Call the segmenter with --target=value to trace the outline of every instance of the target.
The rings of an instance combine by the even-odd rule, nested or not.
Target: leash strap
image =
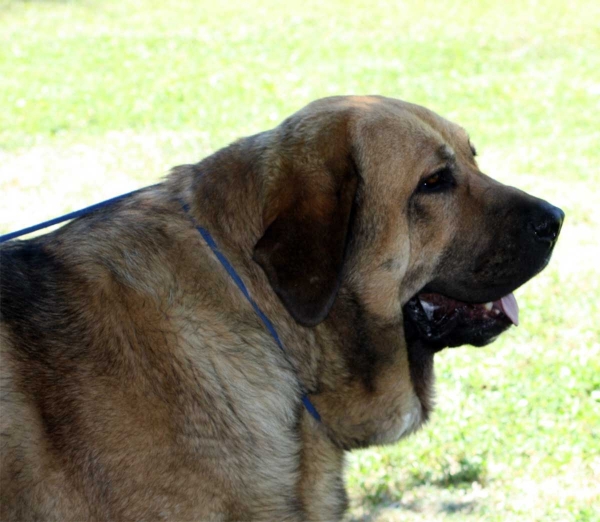
[[[208,231],[198,224],[190,212],[190,208],[188,204],[180,201],[182,207],[188,217],[207,244],[250,304],[280,349],[285,355],[285,349],[272,323],[251,297],[243,281],[225,256],[219,249],[216,243]],[[321,423],[321,418],[319,413],[311,402],[306,392],[304,392],[302,398],[302,402],[307,411],[311,414],[314,419]]]
[[[88,214],[94,211],[107,206],[110,204],[130,196],[139,191],[139,189],[128,193],[120,195],[84,208],[64,215],[56,218],[51,219],[33,226],[2,235],[0,235],[0,244],[15,238],[47,228],[54,225],[80,217]]]

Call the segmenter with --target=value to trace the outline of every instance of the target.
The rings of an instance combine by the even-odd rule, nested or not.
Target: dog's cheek
[[[402,284],[402,298],[404,304],[436,276],[439,271],[443,272],[447,270],[443,265],[444,259],[451,250],[454,241],[450,239],[456,235],[455,226],[452,219],[444,219],[443,212],[444,208],[436,207],[433,201],[413,206],[413,210],[409,214],[409,232],[408,237],[409,251],[408,264]]]

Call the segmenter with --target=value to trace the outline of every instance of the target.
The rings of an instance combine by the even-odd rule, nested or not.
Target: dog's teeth
[[[434,312],[438,307],[426,301],[419,299],[420,302],[423,309],[429,320],[433,319]]]
[[[493,302],[489,302],[485,304],[484,305],[484,306],[487,311],[491,311],[493,307]]]

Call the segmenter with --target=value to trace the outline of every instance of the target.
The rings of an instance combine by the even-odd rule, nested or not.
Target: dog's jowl
[[[314,102],[274,129],[240,140],[196,164],[176,167],[166,180],[36,239],[9,242],[1,250],[1,520],[170,520],[337,520],[347,506],[342,478],[343,452],[373,444],[392,443],[418,429],[427,419],[432,403],[434,353],[446,347],[487,344],[520,319],[513,292],[547,265],[564,219],[562,211],[546,202],[493,180],[479,170],[466,131],[423,107],[380,97],[332,97]]]

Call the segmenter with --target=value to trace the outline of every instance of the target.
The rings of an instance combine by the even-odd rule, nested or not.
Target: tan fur
[[[35,255],[37,260],[22,295],[27,304],[17,310],[16,298],[9,297],[2,330],[1,520],[35,520],[338,520],[347,505],[342,481],[343,453],[351,448],[394,442],[419,428],[430,408],[431,382],[421,383],[417,394],[403,332],[402,305],[440,271],[444,252],[467,232],[474,248],[481,248],[476,218],[484,211],[492,181],[478,172],[464,130],[421,107],[380,97],[338,97],[316,101],[272,130],[237,142],[195,165],[177,167],[163,184],[145,190],[103,212],[82,218],[28,245],[11,272],[2,270],[3,286]],[[312,237],[312,226],[324,231],[313,244],[343,261],[339,282],[331,284],[334,301],[318,293],[321,283],[304,282],[326,310],[315,326],[301,326],[284,306],[262,266],[254,260],[256,246],[271,230],[273,235],[259,260],[268,264],[288,223],[301,238]],[[452,200],[439,198],[423,203],[427,217],[414,217],[410,199],[421,178],[443,164],[440,148],[456,155],[462,188]],[[273,323],[287,351],[282,354],[258,317],[180,207],[179,198],[190,204],[195,221],[207,229],[243,280],[253,298]],[[301,406],[302,387],[306,388],[323,421],[318,424]],[[347,175],[349,155],[359,172]],[[313,278],[321,278],[317,262]]]

